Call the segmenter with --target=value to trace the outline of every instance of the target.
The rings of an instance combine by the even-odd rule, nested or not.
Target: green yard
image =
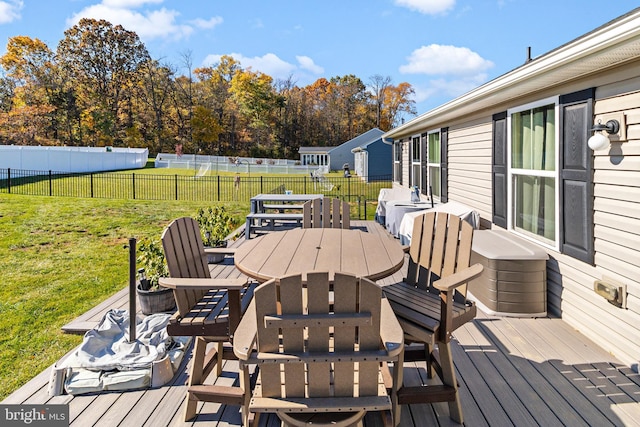
[[[195,216],[197,209],[213,203],[178,201],[153,201],[90,199],[0,194],[0,270],[2,277],[0,292],[0,401],[81,342],[81,337],[62,333],[60,327],[128,285],[128,251],[125,247],[129,238],[159,237],[164,227],[174,218],[185,215]],[[248,203],[223,203],[241,222],[248,210]]]

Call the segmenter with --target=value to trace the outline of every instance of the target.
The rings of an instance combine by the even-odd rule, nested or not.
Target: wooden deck
[[[454,358],[460,383],[466,426],[640,426],[640,376],[608,354],[558,318],[499,318],[480,313],[476,319],[456,331],[453,344]],[[240,426],[239,408],[215,404],[201,404],[198,417],[188,424],[182,421],[182,405],[187,377],[186,362],[182,367],[170,384],[159,388],[118,393],[104,393],[93,395],[48,397],[47,390],[50,369],[46,370],[8,397],[3,403],[47,404],[68,403],[72,426]],[[451,425],[446,404],[403,406],[401,425],[406,427],[431,425],[446,426]],[[123,290],[108,301],[65,327],[78,331],[96,324],[106,309],[119,306],[127,308],[127,292]],[[411,385],[426,383],[424,363],[406,363],[405,368],[405,383]],[[212,269],[217,277],[235,277],[239,274],[229,259]],[[365,228],[372,232],[385,232],[373,222],[356,222],[352,225]],[[365,427],[379,426],[379,417],[368,413]],[[275,417],[261,417],[260,426],[280,425]],[[381,285],[399,279],[404,275],[401,271],[382,281]],[[220,383],[233,382],[235,378],[230,375],[215,379]],[[225,369],[232,370],[236,362],[228,361]]]

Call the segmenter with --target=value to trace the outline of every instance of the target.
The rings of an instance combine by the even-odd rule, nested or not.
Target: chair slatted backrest
[[[473,230],[472,226],[455,215],[442,212],[428,212],[415,218],[411,244],[409,251],[409,259],[408,272],[405,281],[410,284],[433,291],[431,285],[434,280],[446,277],[456,272],[466,268],[470,265]],[[457,291],[461,297],[465,297],[467,286],[463,285]],[[460,300],[459,296],[455,299]]]
[[[161,238],[170,276],[176,278],[210,278],[210,273],[198,223],[195,219],[188,217],[182,217],[171,222],[164,231]],[[180,316],[186,316],[194,305],[204,297],[208,290],[184,290],[186,291],[174,292]]]
[[[323,227],[328,228],[337,228],[350,229],[350,210],[348,202],[336,198],[323,201]]]
[[[327,198],[323,200],[317,199],[306,202],[303,206],[303,228],[337,228],[350,229],[350,204],[346,201],[342,201],[337,198],[329,199]]]
[[[321,207],[322,199],[314,199],[306,201],[303,205],[303,228],[322,228]]]
[[[378,396],[379,361],[358,362],[358,381],[354,379],[356,366],[349,356],[361,351],[380,350],[380,322],[381,288],[371,281],[336,272],[332,285],[326,272],[309,272],[306,287],[299,275],[275,279],[260,286],[255,292],[257,327],[257,349],[259,354],[272,353],[293,354],[307,354],[312,357],[305,363],[265,363],[260,366],[262,397],[351,397]],[[333,352],[340,352],[339,362],[337,355],[332,357]],[[330,312],[333,303],[333,314]]]

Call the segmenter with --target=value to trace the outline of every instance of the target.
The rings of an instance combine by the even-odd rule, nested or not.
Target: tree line
[[[181,74],[176,66],[152,58],[136,33],[102,20],[82,19],[78,24],[66,30],[55,51],[37,38],[16,36],[9,39],[6,52],[0,59],[0,144],[137,147],[147,147],[152,155],[161,152],[173,152],[178,147],[185,153],[295,158],[299,146],[331,146],[340,144],[374,127],[387,131],[397,125],[403,114],[415,115],[414,90],[409,83],[392,84],[391,78],[376,74],[370,77],[367,84],[354,75],[321,78],[306,87],[298,87],[291,77],[281,80],[240,65],[232,56],[223,56],[215,66],[194,68],[190,51],[181,54]]]

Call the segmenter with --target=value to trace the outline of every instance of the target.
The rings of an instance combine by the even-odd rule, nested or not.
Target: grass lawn
[[[0,271],[3,275],[0,290],[0,401],[81,342],[82,336],[63,334],[60,327],[128,285],[128,251],[125,247],[129,238],[159,238],[164,227],[173,219],[180,216],[195,216],[198,207],[206,207],[214,203],[182,201],[154,201],[90,199],[0,194]],[[248,211],[248,203],[223,203],[240,222]]]

